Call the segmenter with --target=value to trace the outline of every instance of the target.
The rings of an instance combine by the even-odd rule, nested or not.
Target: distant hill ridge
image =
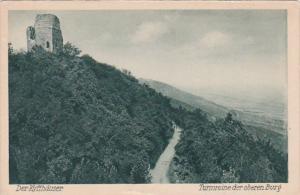
[[[142,83],[148,84],[151,87],[164,95],[179,101],[187,104],[195,108],[199,108],[204,111],[213,116],[223,118],[227,115],[226,114],[231,110],[223,106],[217,104],[204,98],[192,94],[179,89],[175,87],[165,83],[153,80],[140,78],[139,81]]]
[[[262,115],[256,115],[255,113],[251,113],[244,111],[234,110],[221,105],[217,104],[202,97],[191,94],[168,84],[162,82],[146,79],[140,78],[139,81],[148,85],[154,89],[162,94],[171,98],[173,103],[176,104],[181,105],[187,108],[191,105],[190,109],[199,108],[204,111],[208,113],[212,117],[224,118],[228,112],[233,113],[235,118],[241,121],[247,125],[256,126],[261,128],[270,130],[279,134],[286,135],[286,123],[282,120],[277,119]]]

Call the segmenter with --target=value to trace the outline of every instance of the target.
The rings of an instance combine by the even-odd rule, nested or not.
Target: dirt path
[[[150,170],[150,173],[152,177],[151,182],[154,183],[170,183],[167,175],[169,168],[171,162],[175,154],[175,147],[177,143],[178,143],[180,138],[181,130],[178,126],[175,126],[174,131],[173,137],[170,140],[168,145],[165,149],[164,151],[159,158],[154,168],[155,169]]]

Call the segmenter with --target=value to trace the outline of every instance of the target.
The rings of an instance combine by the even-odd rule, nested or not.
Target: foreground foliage
[[[287,182],[287,155],[274,148],[270,141],[258,138],[248,133],[241,122],[234,119],[230,112],[225,119],[219,119],[214,122],[209,121],[207,115],[199,109],[192,111],[187,111],[181,108],[178,112],[180,116],[178,120],[184,130],[180,141],[176,148],[176,156],[172,163],[172,169],[170,173],[173,182],[206,183],[236,183],[241,182],[245,183],[254,182],[258,183],[269,182]]]
[[[9,105],[10,183],[149,183],[149,168],[153,166],[166,145],[173,132],[171,125],[169,100],[145,85],[140,85],[136,79],[110,66],[97,62],[87,55],[78,58],[80,51],[71,45],[66,45],[63,53],[56,55],[37,47],[33,53],[15,53],[10,47],[9,56],[9,92],[10,100]]]

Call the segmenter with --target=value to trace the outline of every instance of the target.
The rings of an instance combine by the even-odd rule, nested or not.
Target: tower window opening
[[[33,39],[31,40],[35,39],[35,33],[33,28],[31,28],[30,31],[30,39]]]
[[[49,42],[47,40],[46,44],[46,48],[49,48],[50,46]]]

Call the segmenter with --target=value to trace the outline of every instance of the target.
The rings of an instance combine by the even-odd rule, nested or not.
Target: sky
[[[34,19],[37,13],[51,13],[57,15],[60,20],[64,42],[69,41],[81,49],[83,54],[89,54],[99,61],[113,65],[118,68],[130,70],[135,77],[155,80],[167,83],[198,95],[205,92],[228,95],[233,97],[266,98],[277,96],[281,98],[286,95],[287,85],[287,31],[287,13],[283,10],[138,10],[100,10],[94,11],[9,11],[9,40],[15,49],[26,49],[26,27],[34,24]]]

